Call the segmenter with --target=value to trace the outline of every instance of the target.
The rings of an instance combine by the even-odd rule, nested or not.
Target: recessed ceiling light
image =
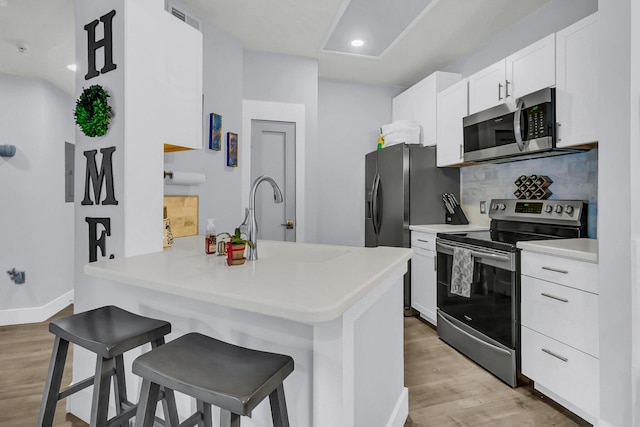
[[[77,65],[75,64],[70,64],[65,67],[74,72],[76,72],[77,68]]]
[[[350,42],[350,44],[351,46],[356,47],[360,47],[364,45],[364,41],[360,39],[355,39]]]

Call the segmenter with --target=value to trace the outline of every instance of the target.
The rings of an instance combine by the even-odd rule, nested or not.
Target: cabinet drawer
[[[521,285],[521,324],[595,357],[599,357],[599,340],[598,336],[599,322],[598,295],[526,276],[522,276]]]
[[[437,250],[436,249],[436,234],[420,232],[412,231],[411,234],[411,244],[412,248],[421,248],[433,251]]]
[[[542,386],[573,405],[596,418],[599,412],[599,360],[593,357],[567,346],[523,326],[521,330],[522,341],[521,345],[522,373],[536,382],[536,386]]]
[[[598,294],[598,264],[525,251],[522,251],[521,264],[521,268],[522,274],[582,290]]]

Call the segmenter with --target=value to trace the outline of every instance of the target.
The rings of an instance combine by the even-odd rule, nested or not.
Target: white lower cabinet
[[[412,248],[415,252],[411,262],[411,307],[420,312],[420,316],[434,325],[436,325],[437,287],[436,260],[435,242],[436,238],[435,234],[412,231]]]
[[[566,344],[579,349],[595,357],[599,357],[599,339],[594,339],[593,332],[599,329],[598,302],[598,295],[523,275],[521,286],[521,300],[526,302],[521,311],[521,324],[528,326],[547,336],[552,336],[556,339]]]
[[[523,326],[521,330],[522,373],[535,381],[535,388],[575,413],[593,424],[597,421],[599,412],[599,359]]]
[[[521,286],[521,372],[532,380],[535,388],[591,423],[596,423],[599,415],[599,327],[598,290],[598,264],[531,252],[523,250],[521,260],[522,269]]]

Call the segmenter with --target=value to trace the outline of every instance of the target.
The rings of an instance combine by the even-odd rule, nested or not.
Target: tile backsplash
[[[483,164],[461,168],[461,190],[462,206],[470,222],[475,224],[488,225],[490,221],[487,215],[480,213],[480,201],[489,201],[493,198],[515,198],[513,193],[516,189],[514,182],[520,175],[546,175],[554,181],[548,188],[553,193],[549,199],[572,199],[588,201],[588,237],[597,238],[597,192],[598,170],[598,150],[594,149],[583,153],[572,154],[501,164]]]

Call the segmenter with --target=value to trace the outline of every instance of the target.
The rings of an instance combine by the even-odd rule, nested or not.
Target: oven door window
[[[493,339],[511,348],[515,348],[516,335],[515,325],[516,317],[514,300],[517,301],[517,274],[513,271],[482,263],[482,259],[474,258],[474,264],[473,279],[469,298],[450,293],[453,255],[437,252],[437,301],[439,309]]]

